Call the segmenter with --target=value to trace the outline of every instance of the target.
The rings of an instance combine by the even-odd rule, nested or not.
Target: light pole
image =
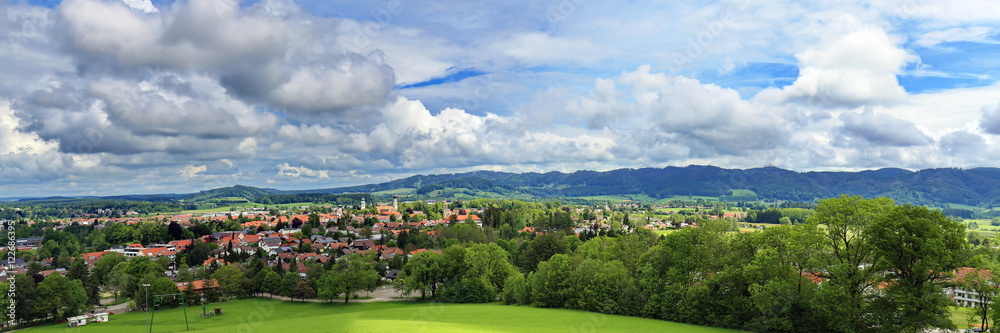
[[[146,288],[146,294],[145,311],[149,313],[149,290],[150,284],[142,284],[142,286]],[[151,324],[149,316],[147,316],[147,324],[148,330],[151,329]]]

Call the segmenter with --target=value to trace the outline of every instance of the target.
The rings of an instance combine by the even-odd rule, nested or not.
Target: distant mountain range
[[[227,187],[188,194],[134,195],[101,197],[105,199],[192,202],[223,198],[244,198],[254,201],[265,196],[315,194],[372,193],[379,195],[398,194],[413,197],[429,198],[465,196],[531,198],[559,198],[622,195],[647,196],[654,199],[682,196],[722,197],[737,200],[757,199],[807,202],[842,195],[859,195],[867,197],[885,196],[902,203],[936,206],[951,204],[987,207],[1000,206],[1000,168],[959,169],[955,168],[930,169],[915,171],[893,168],[855,172],[798,172],[772,167],[745,169],[728,169],[711,166],[688,166],[682,167],[623,169],[601,172],[591,171],[535,173],[513,173],[486,171],[436,175],[417,175],[384,183],[324,189],[285,191],[244,186]]]
[[[1000,168],[959,169],[955,168],[930,169],[915,171],[893,168],[855,172],[798,172],[772,167],[745,169],[728,169],[711,166],[688,166],[682,167],[623,169],[601,172],[590,171],[535,173],[510,173],[486,171],[442,175],[414,176],[385,183],[320,190],[326,193],[379,192],[412,189],[412,194],[429,195],[439,191],[471,190],[502,195],[524,195],[536,197],[576,197],[614,195],[644,195],[654,198],[666,198],[674,196],[740,196],[732,190],[748,190],[761,199],[806,202],[843,195],[859,195],[867,197],[888,197],[902,203],[925,205],[957,204],[975,206],[997,206],[1000,202]]]

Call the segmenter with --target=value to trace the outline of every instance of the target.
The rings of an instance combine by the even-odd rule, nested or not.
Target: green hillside
[[[187,202],[201,202],[213,200],[219,200],[231,202],[235,202],[243,200],[248,201],[252,201],[259,197],[274,193],[274,190],[263,189],[249,186],[236,185],[231,187],[226,187],[203,191],[191,194],[183,197],[182,201]]]
[[[203,332],[391,332],[552,332],[560,331],[583,332],[648,332],[717,333],[738,331],[690,325],[656,320],[560,309],[544,309],[520,306],[509,306],[494,304],[451,304],[412,302],[340,303],[311,303],[279,301],[265,298],[257,298],[209,305],[208,309],[221,308],[225,314],[208,318],[200,317],[201,307],[188,308],[188,317],[192,331]],[[94,323],[70,330],[74,332],[146,332],[147,317],[143,311],[111,316],[109,323]],[[155,311],[153,332],[179,332],[185,330],[184,317],[180,309]],[[28,333],[63,332],[69,330],[64,323],[24,330]]]

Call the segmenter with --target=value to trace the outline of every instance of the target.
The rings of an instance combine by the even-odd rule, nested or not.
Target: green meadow
[[[544,309],[521,306],[509,306],[497,304],[448,304],[421,302],[325,303],[310,303],[281,301],[264,298],[255,298],[208,305],[209,310],[220,307],[225,314],[207,318],[200,317],[201,306],[187,309],[191,330],[199,332],[423,332],[554,332],[558,331],[579,332],[679,332],[703,333],[734,332],[739,331],[689,325],[656,320],[561,309]],[[144,311],[113,315],[108,323],[93,323],[77,328],[67,328],[65,323],[32,328],[24,331],[31,333],[60,332],[145,332],[148,318]],[[155,311],[153,332],[180,332],[185,330],[183,312],[179,308]]]

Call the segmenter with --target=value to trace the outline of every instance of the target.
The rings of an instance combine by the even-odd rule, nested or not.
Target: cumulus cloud
[[[901,147],[925,145],[933,141],[929,136],[919,129],[912,122],[896,118],[890,115],[876,113],[869,107],[859,113],[853,112],[845,112],[839,117],[843,124],[840,128],[842,132],[853,138],[859,138],[876,146],[886,146]]]
[[[783,108],[758,104],[742,99],[737,91],[679,76],[672,77],[662,73],[653,73],[648,66],[642,66],[634,72],[622,74],[620,81],[632,85],[633,96],[641,113],[658,129],[676,134],[676,142],[688,144],[703,154],[742,154],[745,150],[766,149],[782,145],[788,133],[788,126],[782,116],[784,112]]]
[[[849,169],[890,166],[911,168],[989,163],[996,155],[994,134],[1000,135],[1000,106],[980,107],[1000,92],[1000,85],[935,92],[907,92],[896,78],[932,70],[951,75],[955,70],[923,63],[914,52],[941,52],[940,44],[958,41],[989,43],[997,26],[982,9],[963,21],[956,5],[926,2],[913,9],[897,3],[790,2],[689,4],[670,2],[622,7],[612,3],[580,3],[571,10],[533,1],[474,3],[446,0],[395,7],[375,2],[324,4],[288,0],[155,2],[147,0],[64,0],[55,9],[0,1],[0,81],[0,121],[0,172],[4,182],[72,182],[71,191],[184,191],[193,184],[204,187],[244,184],[294,184],[300,188],[382,181],[417,173],[446,173],[472,170],[541,171],[698,164],[748,168],[768,164],[800,169]],[[788,74],[794,64],[798,74],[791,83],[750,69],[780,67]],[[979,0],[963,1],[970,8],[987,9]],[[556,21],[546,16],[551,9],[562,10]],[[893,24],[900,17],[922,21]],[[989,82],[989,73],[975,79]]]
[[[116,154],[132,154],[155,151],[182,153],[231,150],[246,137],[259,135],[275,127],[277,123],[276,115],[261,112],[252,106],[228,96],[220,86],[212,80],[197,76],[186,78],[173,75],[153,76],[149,80],[134,82],[107,78],[92,82],[81,88],[68,85],[51,87],[35,91],[16,103],[25,121],[25,127],[47,140],[58,142],[62,152],[86,154],[104,152]]]
[[[31,154],[37,154],[54,151],[56,147],[55,142],[42,140],[37,134],[23,132],[19,129],[22,123],[20,118],[16,116],[7,101],[0,101],[0,154],[24,153]]]
[[[458,167],[482,163],[489,164],[544,163],[570,159],[583,161],[608,159],[612,157],[610,150],[615,144],[611,138],[597,134],[563,135],[547,132],[536,132],[513,126],[506,126],[512,119],[492,114],[481,116],[473,115],[459,109],[450,108],[433,115],[418,101],[401,98],[381,110],[385,121],[366,133],[353,134],[345,147],[346,152],[361,152],[387,157],[403,168],[428,168],[443,165]]]
[[[917,57],[896,45],[900,43],[894,40],[884,30],[872,28],[855,31],[839,36],[834,41],[819,44],[795,55],[800,64],[799,76],[791,85],[780,89],[769,89],[762,92],[758,98],[775,102],[790,101],[820,107],[856,107],[866,105],[890,105],[901,102],[907,95],[906,91],[899,83],[896,76],[902,72],[906,64],[916,61]]]
[[[59,6],[60,17],[65,23],[65,33],[81,67],[89,71],[133,71],[148,68],[204,72],[216,77],[231,93],[290,112],[305,112],[340,111],[381,101],[387,96],[395,81],[393,72],[378,55],[362,55],[339,48],[323,48],[321,42],[334,43],[336,37],[324,35],[339,24],[331,19],[309,18],[293,4],[280,1],[264,1],[245,9],[240,7],[236,0],[198,0],[173,3],[170,8],[157,12],[140,12],[123,3],[97,0],[67,0]],[[307,41],[298,40],[298,36],[307,37]]]
[[[100,162],[90,158],[76,157],[58,152],[58,142],[44,139],[34,133],[22,131],[23,122],[15,113],[8,101],[0,101],[0,174],[4,175],[0,180],[0,184],[23,183],[28,183],[40,180],[52,180],[61,178],[71,173],[73,169],[81,170],[95,167]]]

